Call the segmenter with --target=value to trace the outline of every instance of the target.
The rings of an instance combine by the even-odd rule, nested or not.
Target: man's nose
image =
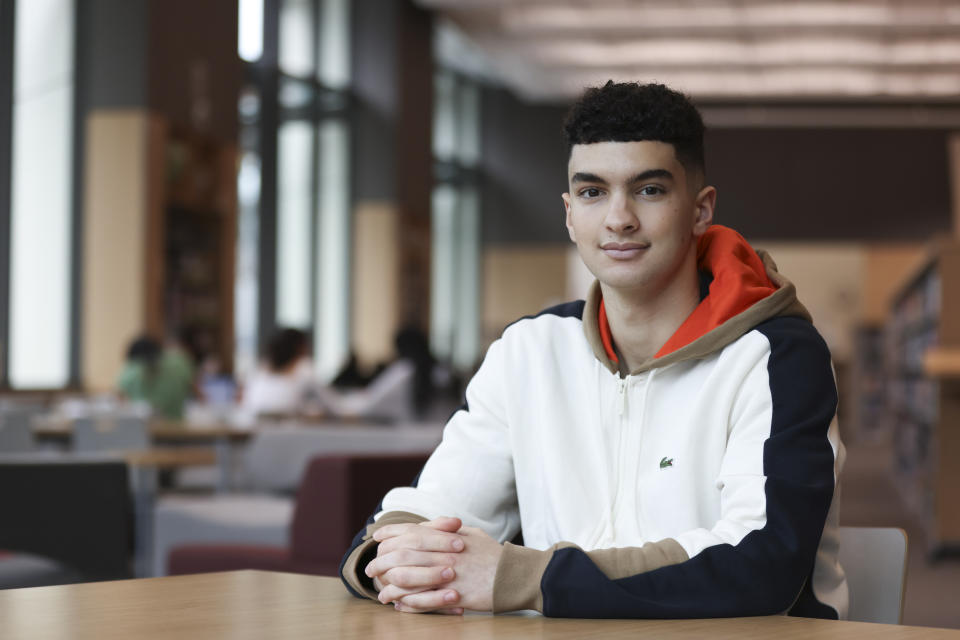
[[[639,220],[633,208],[633,203],[624,194],[616,194],[609,201],[610,206],[605,221],[606,226],[611,230],[618,233],[630,232],[636,230],[639,226]]]

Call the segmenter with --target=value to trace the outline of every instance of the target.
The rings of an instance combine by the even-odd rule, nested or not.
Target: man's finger
[[[460,518],[442,516],[426,522],[420,523],[420,526],[427,527],[452,533],[458,531],[463,526]]]
[[[435,588],[452,580],[456,575],[453,569],[449,567],[413,567],[404,566],[391,569],[384,573],[387,583],[408,589],[420,587],[428,587]]]
[[[372,536],[373,539],[379,542],[387,539],[405,534],[415,529],[417,525],[410,523],[402,523],[383,526],[375,531]]]
[[[413,612],[425,612],[443,609],[457,608],[461,595],[454,589],[440,589],[438,590],[429,590],[405,595],[394,598],[393,600],[400,610],[405,610]]]
[[[408,549],[400,549],[376,558],[365,567],[365,574],[369,577],[381,576],[391,569],[398,567],[453,567],[456,563],[455,554],[447,553],[412,551]]]
[[[404,605],[398,602],[393,604],[396,610],[405,613],[425,614],[432,613],[436,614],[462,616],[464,613],[464,609],[460,607],[445,608],[433,610],[425,610]]]
[[[386,604],[400,600],[403,596],[411,595],[419,591],[430,590],[429,588],[425,589],[409,589],[390,584],[384,587],[378,594],[378,600],[382,603]]]
[[[403,523],[387,525],[378,529],[373,533],[372,538],[378,542],[407,533],[419,527],[427,528],[454,533],[462,527],[462,522],[459,518],[451,517],[439,517],[435,519],[417,524],[407,523]]]
[[[414,587],[406,588],[391,584],[385,587],[378,595],[378,600],[385,604],[399,601],[412,596],[419,596],[424,593],[434,594],[430,597],[419,597],[412,600],[410,606],[418,607],[422,605],[427,606],[432,610],[441,606],[457,606],[460,597],[458,592],[447,587]]]
[[[399,549],[404,548],[420,551],[451,552],[458,552],[463,550],[465,546],[462,536],[455,533],[451,533],[424,528],[383,540],[378,546],[377,555],[383,555]]]

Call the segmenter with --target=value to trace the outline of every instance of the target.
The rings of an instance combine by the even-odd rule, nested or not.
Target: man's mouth
[[[619,242],[609,242],[601,245],[601,248],[607,256],[617,260],[625,260],[633,258],[639,255],[644,251],[649,248],[649,244],[633,242],[617,243]]]

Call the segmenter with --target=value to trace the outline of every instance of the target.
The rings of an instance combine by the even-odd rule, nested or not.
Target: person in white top
[[[562,194],[569,236],[596,280],[586,299],[559,305],[512,324],[492,346],[466,390],[466,403],[447,421],[442,440],[414,482],[388,491],[343,558],[340,573],[349,592],[411,612],[508,611],[534,609],[548,616],[590,618],[696,618],[778,614],[834,619],[846,617],[849,591],[838,559],[838,479],[844,456],[836,418],[837,392],[828,349],[790,284],[765,252],[755,250],[733,229],[712,223],[717,190],[706,181],[702,117],[687,97],[663,85],[612,82],[586,91],[571,110],[564,127],[568,150],[568,191]]]
[[[254,416],[265,414],[298,414],[306,409],[318,386],[310,353],[310,342],[306,333],[298,329],[286,328],[277,331],[268,343],[264,360],[246,382],[241,403],[243,413]]]

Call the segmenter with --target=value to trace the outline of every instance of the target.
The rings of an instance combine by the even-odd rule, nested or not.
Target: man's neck
[[[601,284],[605,310],[618,355],[628,371],[632,371],[654,356],[684,322],[700,302],[698,273],[695,268],[682,270],[683,275],[674,279],[666,288],[654,293],[639,291],[623,291]]]

